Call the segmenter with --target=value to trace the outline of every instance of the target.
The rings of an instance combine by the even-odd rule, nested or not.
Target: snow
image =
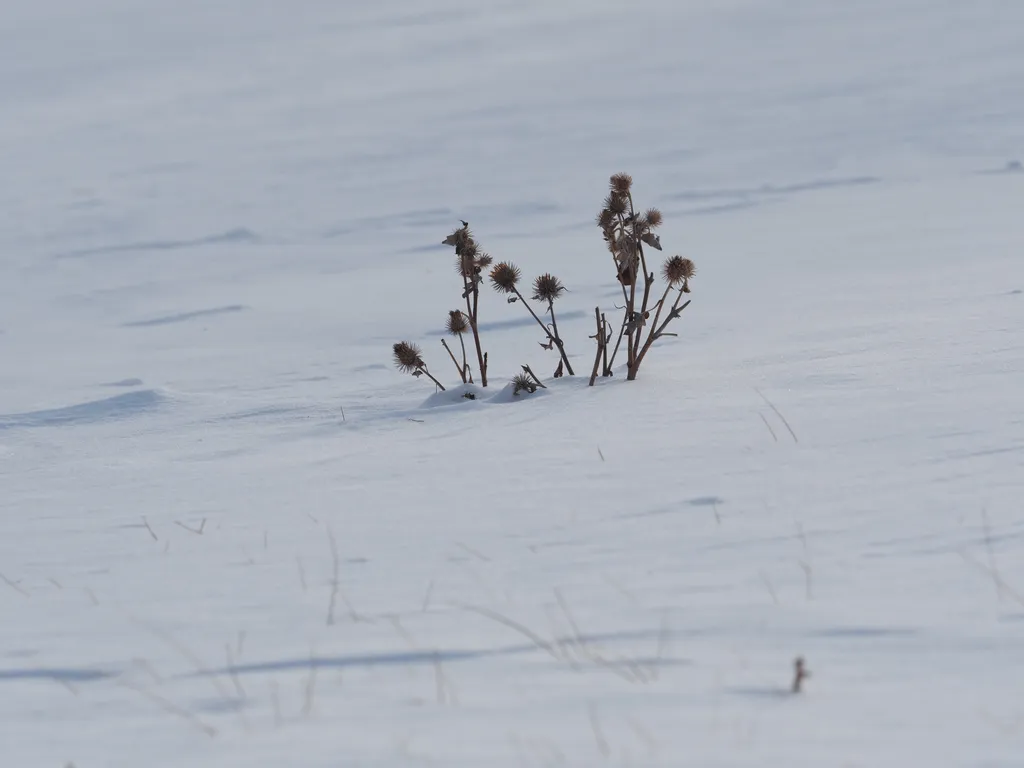
[[[21,766],[522,766],[1014,766],[1024,753],[1024,515],[1024,268],[1023,263],[1024,5],[994,0],[589,2],[275,3],[40,0],[6,6],[0,19],[3,186],[0,196],[0,735],[7,764]],[[617,294],[593,217],[614,171],[632,172],[639,203],[663,208],[662,244],[697,261],[692,304],[631,383],[621,375],[588,389],[595,304],[612,313]],[[523,308],[486,289],[480,313],[492,384],[469,401],[438,339],[461,290],[442,240],[464,217],[493,255],[514,260],[528,278],[550,269],[567,285],[558,321],[579,377],[548,379],[558,361]],[[448,393],[393,369],[390,346],[403,338],[418,344]],[[528,363],[549,388],[513,397],[507,383]],[[812,671],[801,695],[788,694],[797,655]]]

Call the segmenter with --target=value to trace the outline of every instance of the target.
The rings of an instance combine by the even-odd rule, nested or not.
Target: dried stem
[[[597,350],[591,376],[589,382],[589,386],[594,386],[597,376],[599,366],[604,348],[604,331],[599,307],[595,307],[595,311],[596,333],[595,337],[597,344]]]
[[[473,383],[473,379],[470,366],[468,365],[464,338],[463,334],[459,334],[459,338],[462,352],[462,370],[464,371],[463,380],[464,382]]]
[[[543,330],[548,338],[557,348],[561,357],[561,360],[570,375],[575,375],[565,353],[563,344],[561,340],[557,335],[557,331],[553,334],[551,330],[537,315],[516,286],[512,286],[512,290]],[[553,306],[552,308],[552,319],[554,324]]]
[[[442,338],[441,342],[451,358],[458,371],[463,383],[467,383],[465,368],[459,364],[452,351],[447,344],[446,340]]]
[[[478,308],[479,286],[474,284],[471,291],[470,279],[464,276],[464,285],[466,296],[467,311],[470,326],[474,339],[480,371],[481,386],[487,387],[487,365],[486,356],[482,349],[478,326],[477,312]]]
[[[671,321],[677,317],[679,317],[681,312],[690,304],[690,299],[681,305],[679,303],[685,293],[681,287],[678,294],[668,315],[659,327],[655,328],[652,334],[642,348],[638,357],[634,364],[630,369],[628,376],[628,380],[635,380],[637,373],[645,355],[653,343],[664,334],[664,330]]]

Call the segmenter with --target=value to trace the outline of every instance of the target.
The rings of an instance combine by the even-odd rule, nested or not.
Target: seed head
[[[467,315],[459,310],[453,310],[448,313],[448,318],[446,322],[446,330],[452,335],[457,336],[462,334],[469,329],[469,323]]]
[[[688,293],[688,281],[696,274],[696,267],[692,260],[676,255],[666,260],[662,268],[662,275],[667,282],[675,288],[681,284]]]
[[[656,208],[650,208],[645,213],[643,219],[646,225],[651,229],[659,227],[663,221],[663,217],[661,211]]]
[[[623,195],[616,192],[611,192],[606,198],[604,202],[604,206],[613,216],[622,215],[626,213],[628,209],[628,199]]]
[[[493,261],[493,257],[485,252],[480,252],[476,255],[475,262],[475,266],[482,269],[491,265]]]
[[[552,302],[558,299],[566,289],[559,279],[549,273],[546,273],[537,277],[534,282],[534,288],[533,299],[539,301]]]
[[[625,195],[630,191],[633,180],[629,174],[625,173],[616,173],[610,177],[610,188],[615,192],[621,195]]]
[[[614,214],[607,208],[603,208],[596,218],[596,222],[599,227],[604,230],[608,230],[614,223]]]
[[[413,373],[426,367],[421,355],[421,350],[414,344],[405,341],[394,344],[393,349],[394,361],[397,368],[404,373]]]
[[[517,395],[522,391],[526,391],[532,394],[536,391],[537,386],[530,376],[525,373],[522,373],[515,376],[512,381],[514,389],[512,394]]]
[[[521,276],[521,270],[510,262],[501,262],[494,266],[490,273],[490,278],[493,284],[495,290],[501,293],[512,293]]]
[[[468,225],[464,223],[462,227],[454,231],[444,240],[442,244],[455,247],[457,253],[461,253],[470,242],[472,242],[472,237]]]

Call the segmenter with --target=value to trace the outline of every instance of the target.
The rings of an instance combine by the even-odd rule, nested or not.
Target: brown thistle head
[[[624,195],[613,191],[606,198],[604,202],[604,208],[610,212],[614,216],[619,216],[627,213],[629,206],[628,198]]]
[[[652,207],[647,210],[643,215],[642,220],[645,226],[650,229],[654,229],[660,226],[663,222],[663,217],[661,212],[659,209]]]
[[[692,260],[676,255],[666,260],[662,268],[662,274],[665,280],[673,287],[682,287],[683,292],[689,293],[689,280],[694,277],[696,270],[695,264]]]
[[[526,391],[531,394],[537,391],[537,385],[530,376],[525,373],[522,373],[515,376],[512,381],[513,387],[513,394],[517,395],[522,391]]]
[[[559,298],[566,290],[564,286],[557,277],[549,273],[545,273],[536,278],[533,285],[534,290],[532,299],[540,301],[553,302]]]
[[[405,373],[413,373],[426,367],[421,355],[421,351],[414,343],[402,341],[393,345],[393,355],[395,364],[398,369]]]
[[[630,191],[633,180],[631,176],[627,173],[616,173],[610,177],[610,187],[612,191],[621,195],[627,195]]]
[[[466,314],[460,310],[453,310],[449,312],[446,324],[446,329],[448,333],[454,336],[458,336],[469,330],[469,320]]]
[[[521,270],[510,262],[501,262],[494,266],[490,273],[490,278],[495,290],[501,293],[509,293],[513,292],[521,276]]]

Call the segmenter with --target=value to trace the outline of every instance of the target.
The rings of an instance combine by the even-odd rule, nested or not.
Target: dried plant
[[[470,230],[468,222],[462,221],[462,226],[451,233],[442,243],[454,247],[456,256],[456,269],[463,281],[462,297],[466,303],[465,318],[474,339],[480,375],[481,386],[487,387],[487,354],[483,351],[478,326],[479,290],[483,272],[493,261],[491,256],[481,251]],[[462,370],[463,382],[473,379],[465,366]]]
[[[532,378],[526,373],[517,374],[512,380],[513,388],[513,395],[518,396],[522,390],[531,394],[535,393],[538,387]]]
[[[625,348],[627,380],[634,380],[650,348],[660,338],[677,336],[666,329],[690,304],[691,283],[697,272],[693,261],[677,254],[664,260],[659,273],[665,285],[661,298],[654,300],[656,272],[647,261],[651,252],[664,250],[657,230],[665,223],[661,210],[651,207],[641,210],[634,203],[633,177],[623,172],[610,176],[608,190],[595,221],[601,231],[622,295],[622,317],[613,346],[614,331],[600,307],[595,308],[595,333],[589,337],[598,343],[589,384],[594,386],[599,372],[605,377],[612,376],[619,349]],[[546,350],[558,349],[559,361],[553,376],[574,375],[558,325],[554,305],[567,291],[561,280],[548,271],[533,279],[529,300],[521,288],[522,272],[515,263],[505,260],[497,262],[481,249],[465,220],[441,242],[455,249],[455,270],[462,280],[465,309],[449,310],[444,327],[448,335],[459,338],[461,360],[445,338],[441,340],[464,385],[475,381],[467,354],[465,336],[472,334],[481,386],[488,386],[488,356],[481,343],[479,317],[480,286],[487,275],[495,291],[506,296],[507,304],[521,303],[542,329],[547,339],[539,345]],[[429,372],[418,347],[408,341],[394,345],[395,362],[399,369],[416,377],[427,375],[441,390],[445,388]],[[513,381],[515,394],[545,386],[526,364]],[[540,302],[551,319],[545,322],[529,301]]]
[[[791,689],[794,694],[801,692],[803,681],[811,676],[810,671],[806,669],[805,662],[802,657],[797,657],[794,662],[794,678]]]
[[[559,377],[563,368],[571,375],[575,375],[564,349],[564,344],[559,335],[554,310],[554,302],[567,290],[558,278],[548,272],[535,278],[532,299],[547,303],[547,311],[551,317],[551,327],[544,323],[529,304],[518,288],[518,284],[521,278],[520,268],[509,262],[500,262],[491,270],[490,278],[496,291],[509,295],[508,303],[521,302],[544,331],[548,341],[540,345],[547,350],[557,347],[561,360],[554,376]]]
[[[393,354],[395,365],[401,372],[410,374],[415,377],[426,375],[442,392],[446,388],[428,371],[420,349],[414,343],[402,341],[393,345]]]
[[[622,342],[626,340],[627,380],[634,380],[643,360],[654,341],[665,336],[675,336],[664,331],[669,322],[679,316],[690,302],[681,303],[683,293],[690,293],[689,281],[695,273],[693,261],[677,256],[668,259],[663,266],[662,275],[668,285],[661,299],[651,306],[651,290],[655,282],[655,274],[648,269],[645,246],[662,251],[660,238],[655,231],[663,222],[663,214],[655,207],[641,213],[636,212],[632,193],[632,179],[628,174],[618,173],[610,178],[608,194],[596,220],[613,260],[617,280],[621,286],[624,301],[623,318],[613,352],[604,365],[603,375],[612,376],[612,367]],[[664,321],[659,325],[669,294],[675,287],[680,290]],[[599,356],[603,356],[605,345],[603,327],[598,327]],[[642,293],[637,294],[642,275]]]
[[[460,310],[451,310],[448,315],[446,323],[446,330],[450,335],[458,337],[461,346],[462,358],[462,363],[460,364],[444,339],[442,339],[442,343],[455,365],[464,384],[473,382],[471,370],[467,360],[464,335],[470,328],[468,316]]]

